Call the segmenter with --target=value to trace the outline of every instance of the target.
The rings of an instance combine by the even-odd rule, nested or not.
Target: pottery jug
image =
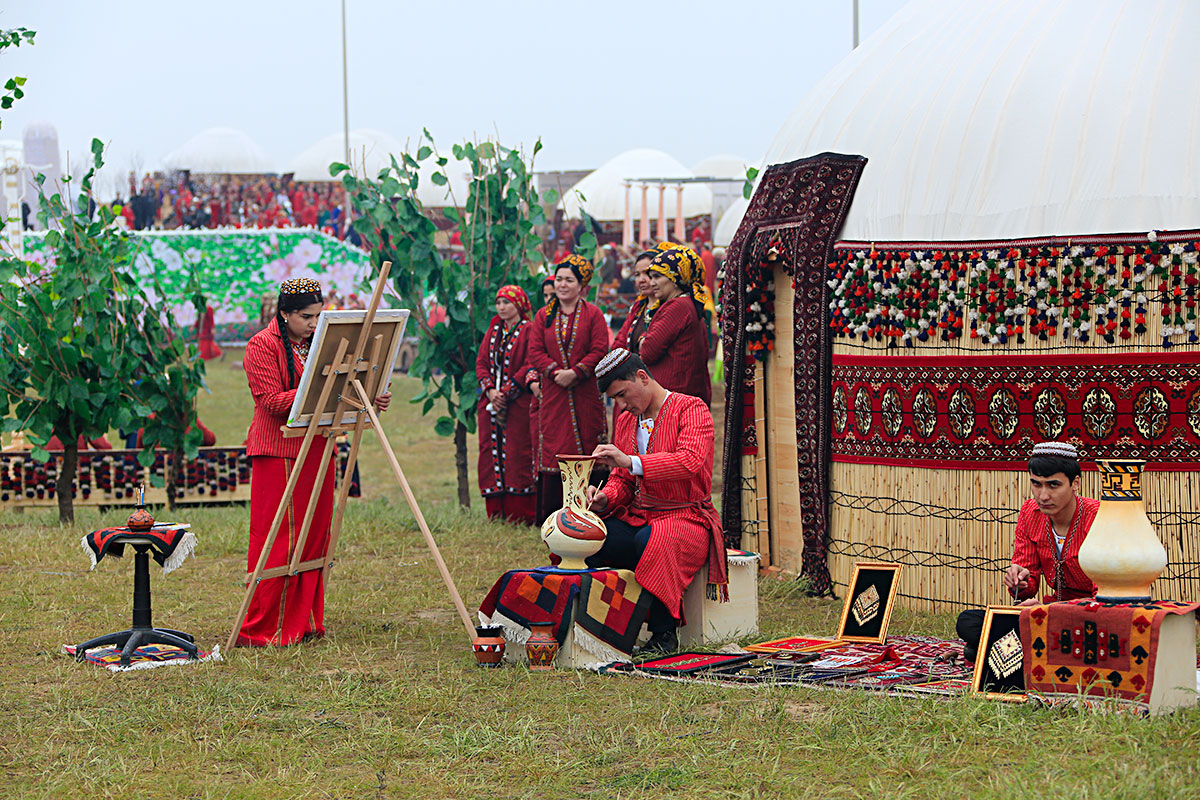
[[[564,506],[548,516],[542,525],[541,536],[550,551],[562,558],[559,567],[566,569],[587,569],[584,559],[599,551],[604,544],[606,529],[602,520],[587,508],[586,491],[591,471],[597,459],[591,456],[579,456],[559,455],[557,458],[563,483]]]
[[[1141,489],[1143,461],[1126,459],[1097,460],[1102,482],[1100,507],[1090,529],[1080,548],[1078,557],[1080,566],[1097,587],[1097,599],[1104,601],[1149,601],[1150,585],[1165,570],[1167,555],[1146,514]]]
[[[128,518],[126,527],[131,531],[136,532],[145,532],[151,530],[155,521],[151,513],[142,505],[138,505]]]
[[[506,646],[502,625],[480,625],[475,628],[477,635],[473,640],[472,647],[478,667],[498,667],[502,664]]]
[[[530,670],[541,671],[553,669],[553,662],[558,650],[559,645],[551,629],[554,622],[530,622],[531,633],[526,643],[525,648]]]

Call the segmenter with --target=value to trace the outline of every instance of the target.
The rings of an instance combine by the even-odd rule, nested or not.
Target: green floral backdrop
[[[281,281],[293,277],[311,277],[336,294],[335,302],[343,306],[354,305],[352,295],[361,295],[359,284],[369,268],[367,252],[309,227],[283,229],[245,230],[228,229],[175,231],[141,231],[132,234],[138,250],[135,263],[142,275],[156,276],[170,300],[177,301],[180,322],[188,326],[195,322],[195,309],[182,297],[186,279],[184,265],[193,264],[213,309],[218,341],[244,341],[260,329],[259,321],[264,297],[274,297]],[[25,258],[40,263],[49,263],[43,233],[27,233],[24,238]]]

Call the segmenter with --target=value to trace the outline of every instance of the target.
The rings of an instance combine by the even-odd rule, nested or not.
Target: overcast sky
[[[405,142],[426,126],[442,145],[498,132],[503,143],[544,141],[538,169],[591,169],[630,147],[651,147],[666,151],[688,166],[711,154],[730,153],[757,162],[784,120],[816,82],[852,49],[852,0],[695,0],[686,3],[640,0],[419,3],[396,0],[347,0],[350,128],[378,128]],[[121,171],[137,160],[147,167],[208,126],[244,129],[269,155],[280,172],[315,140],[342,130],[342,62],[339,0],[209,0],[198,2],[111,0],[0,0],[0,27],[36,29],[36,45],[5,51],[0,74],[27,76],[26,97],[1,116],[0,138],[18,139],[27,123],[48,121],[58,129],[61,149],[77,164],[94,135],[107,143],[109,164]],[[860,37],[865,39],[902,6],[904,0],[860,0]]]

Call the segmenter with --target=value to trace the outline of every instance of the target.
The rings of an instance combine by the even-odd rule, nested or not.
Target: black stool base
[[[120,666],[129,666],[133,655],[140,646],[150,644],[164,644],[176,646],[185,651],[191,660],[199,658],[193,635],[176,630],[156,628],[138,628],[107,634],[87,641],[77,646],[75,655],[78,661],[85,660],[87,650],[103,646],[114,645],[122,647],[120,662]]]

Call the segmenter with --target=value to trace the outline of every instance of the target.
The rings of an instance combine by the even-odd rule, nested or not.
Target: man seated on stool
[[[598,365],[595,372],[601,392],[625,404],[616,424],[613,444],[600,444],[592,453],[613,468],[603,488],[587,487],[589,507],[606,518],[607,538],[601,550],[586,560],[589,567],[633,568],[638,584],[654,596],[647,625],[652,635],[643,652],[671,653],[678,649],[677,627],[681,618],[684,592],[701,567],[708,566],[709,597],[728,599],[726,554],[721,521],[711,501],[715,427],[709,410],[701,399],[665,389],[653,379],[640,358],[624,349],[613,350]]]
[[[1066,442],[1043,442],[1035,445],[1028,466],[1032,497],[1023,504],[1017,522],[1012,562],[1005,571],[1003,581],[1015,604],[1024,606],[1039,604],[1036,595],[1043,574],[1052,593],[1039,601],[1045,603],[1091,597],[1097,589],[1078,564],[1078,552],[1097,514],[1099,502],[1079,495],[1081,473],[1076,447]],[[985,614],[980,608],[961,612],[956,625],[957,633],[966,643],[964,657],[974,662]]]

